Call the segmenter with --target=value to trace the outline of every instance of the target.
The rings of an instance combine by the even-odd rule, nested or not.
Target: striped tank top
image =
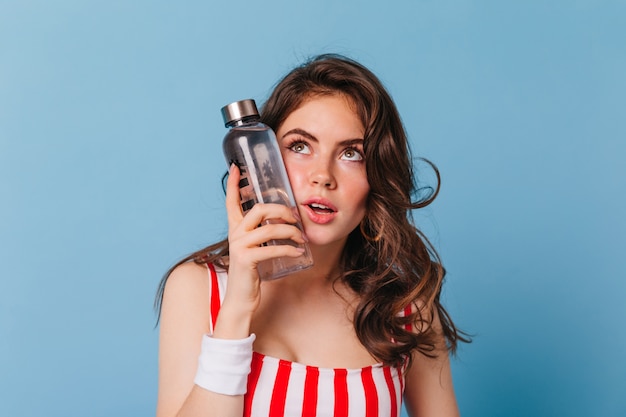
[[[248,378],[247,392],[244,397],[244,417],[382,417],[400,417],[405,367],[394,367],[377,364],[358,369],[326,368],[315,367],[272,357],[254,352],[251,365],[251,372]],[[227,275],[225,271],[214,268],[213,264],[208,264],[210,287],[211,334],[225,293]]]

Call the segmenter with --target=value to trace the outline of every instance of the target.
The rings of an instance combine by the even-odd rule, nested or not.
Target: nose
[[[312,185],[321,186],[327,188],[332,189],[336,188],[336,181],[331,168],[329,164],[319,163],[314,168],[310,176],[310,181]]]

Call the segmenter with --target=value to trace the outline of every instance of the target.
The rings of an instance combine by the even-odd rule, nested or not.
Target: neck
[[[307,293],[315,289],[324,289],[332,286],[341,273],[340,261],[344,243],[339,241],[337,244],[321,246],[310,245],[310,249],[313,257],[314,265],[309,269],[295,273],[291,276],[271,282],[289,287],[294,291]]]
[[[340,271],[340,261],[345,243],[343,242],[337,244],[321,246],[317,246],[311,245],[310,247],[314,263],[313,267],[309,271],[320,277],[325,277],[328,279],[334,279]]]

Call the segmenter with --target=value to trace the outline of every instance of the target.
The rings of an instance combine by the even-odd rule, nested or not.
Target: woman
[[[297,68],[280,81],[261,110],[262,121],[275,130],[300,213],[304,234],[294,224],[297,220],[288,208],[271,204],[257,204],[243,217],[238,190],[239,170],[232,165],[226,188],[226,207],[228,214],[228,239],[190,255],[167,273],[159,288],[160,330],[158,416],[399,416],[403,396],[410,416],[458,416],[448,356],[464,338],[457,330],[439,301],[444,271],[428,240],[412,225],[411,210],[429,205],[437,192],[415,203],[411,201],[415,188],[410,154],[404,129],[394,103],[378,79],[365,67],[343,56],[322,55]],[[278,256],[298,256],[302,253],[294,246],[262,246],[269,239],[290,239],[310,246],[315,266],[278,280],[260,282],[256,268],[258,262]],[[278,223],[257,227],[268,219],[281,219]]]

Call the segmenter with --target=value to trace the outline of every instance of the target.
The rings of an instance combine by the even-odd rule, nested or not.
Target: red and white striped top
[[[244,417],[277,417],[281,416],[298,417],[400,417],[405,367],[394,367],[377,364],[359,369],[321,368],[271,357],[254,352],[248,382],[248,388],[244,398]],[[211,316],[211,333],[224,295],[227,276],[225,271],[216,269],[209,263]]]

